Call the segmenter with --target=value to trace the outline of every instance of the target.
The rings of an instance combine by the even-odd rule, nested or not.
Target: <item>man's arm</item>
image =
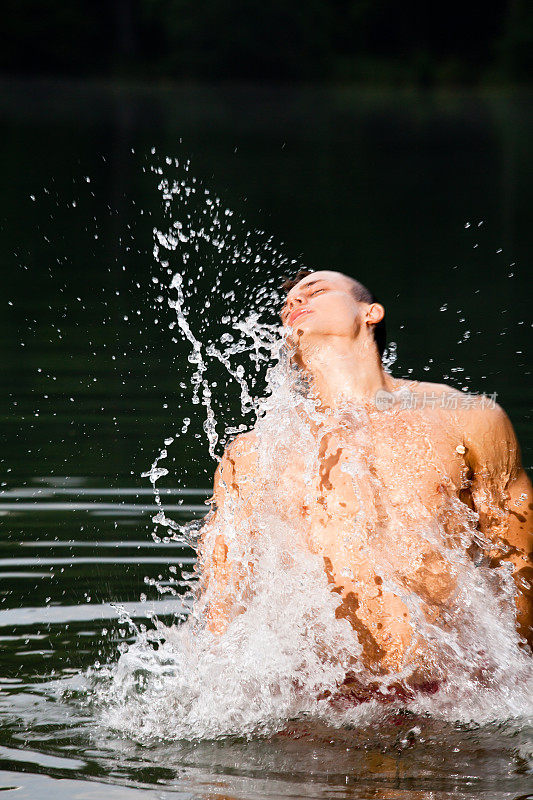
[[[249,565],[245,555],[252,542],[251,520],[256,499],[257,475],[254,434],[246,434],[236,438],[223,455],[215,474],[211,513],[203,529],[198,551],[201,594],[206,604],[206,616],[208,628],[214,633],[219,634],[223,632],[232,618],[239,612],[239,602],[247,570]]]
[[[531,483],[522,466],[519,446],[511,423],[504,411],[498,406],[490,409],[473,409],[470,425],[465,434],[465,441],[468,446],[466,457],[473,476],[471,491],[475,508],[479,515],[479,528],[494,546],[490,553],[494,567],[504,562],[512,564],[513,576],[516,586],[517,630],[533,649],[533,491]]]
[[[517,625],[520,633],[528,642],[533,650],[533,487],[525,471],[521,469],[517,476],[509,485],[507,506],[509,513],[507,540],[511,549],[509,553],[503,560],[507,560],[513,564],[513,574],[518,592],[516,601],[517,605]]]

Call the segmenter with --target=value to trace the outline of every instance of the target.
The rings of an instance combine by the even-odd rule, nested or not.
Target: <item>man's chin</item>
[[[293,325],[289,326],[293,333],[293,335],[299,338],[315,334],[317,331],[316,320],[313,319],[311,315],[306,314],[296,320]]]
[[[295,347],[302,343],[308,339],[313,336],[313,332],[303,326],[299,326],[295,323],[294,327],[288,327],[287,341]]]
[[[286,327],[286,341],[288,345],[292,350],[295,355],[306,349],[311,340],[314,338],[311,332],[302,328],[294,327]]]

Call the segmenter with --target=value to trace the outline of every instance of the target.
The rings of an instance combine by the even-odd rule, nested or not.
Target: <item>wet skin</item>
[[[339,274],[322,272],[308,277],[290,294],[281,319],[291,325],[300,364],[313,376],[321,412],[309,418],[303,408],[297,411],[310,429],[316,445],[314,464],[308,465],[296,449],[270,472],[270,496],[277,497],[277,513],[288,521],[301,520],[301,545],[324,558],[324,571],[339,597],[337,617],[347,619],[357,633],[366,665],[379,674],[400,670],[408,658],[415,667],[421,684],[431,676],[423,641],[415,634],[407,607],[397,594],[384,589],[376,562],[381,558],[392,560],[398,585],[422,598],[427,618],[436,621],[453,599],[456,583],[454,570],[436,542],[423,533],[436,524],[453,541],[462,522],[475,511],[476,528],[485,536],[484,561],[496,566],[506,561],[511,562],[517,587],[517,626],[522,636],[531,643],[531,598],[527,583],[532,574],[532,486],[520,464],[519,449],[511,423],[501,408],[475,398],[465,401],[465,395],[447,386],[400,380],[384,374],[364,319],[382,311],[365,304],[354,305]],[[253,431],[237,438],[224,454],[215,479],[214,502],[219,509],[230,496],[243,522],[253,517],[266,484],[259,467],[258,438]],[[238,610],[232,603],[239,570],[231,565],[223,537],[218,535],[213,552],[200,551],[204,583],[215,580],[219,592],[208,608],[208,625],[219,634]],[[399,401],[390,409],[380,411],[375,404],[375,388],[394,393],[407,390],[418,397],[437,398],[419,408],[407,408]],[[471,555],[480,558],[479,547],[471,541]],[[355,368],[348,362],[352,351],[356,354]],[[208,525],[216,525],[216,514],[212,516]],[[328,320],[335,317],[329,334]]]

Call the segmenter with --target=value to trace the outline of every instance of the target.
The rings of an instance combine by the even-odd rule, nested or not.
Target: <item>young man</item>
[[[519,448],[511,423],[502,409],[486,398],[466,395],[445,385],[396,379],[384,371],[381,358],[384,350],[384,309],[360,283],[336,271],[303,272],[285,286],[288,290],[281,317],[293,348],[293,361],[307,379],[318,413],[301,412],[315,445],[315,464],[304,463],[298,445],[275,466],[275,489],[281,517],[298,522],[303,533],[300,545],[322,556],[331,591],[338,595],[337,619],[347,619],[356,633],[365,663],[378,674],[400,673],[408,662],[420,671],[419,683],[432,679],[426,660],[426,647],[404,598],[413,593],[420,600],[423,619],[445,629],[454,623],[454,604],[462,573],[446,556],[445,545],[454,547],[460,561],[485,570],[507,563],[515,581],[516,625],[522,639],[532,644],[532,605],[531,601],[533,493],[531,484],[521,465]],[[215,475],[214,508],[206,526],[199,562],[209,628],[219,635],[246,605],[246,593],[241,590],[250,564],[233,557],[220,521],[225,514],[246,539],[262,536],[257,519],[266,477],[261,474],[258,437],[254,431],[237,437],[225,453]],[[395,591],[382,575],[392,574],[401,591]]]

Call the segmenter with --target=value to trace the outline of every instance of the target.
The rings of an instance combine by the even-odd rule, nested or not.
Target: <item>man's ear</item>
[[[376,302],[369,305],[366,312],[365,317],[365,321],[369,324],[377,324],[385,317],[385,311],[384,306]]]

